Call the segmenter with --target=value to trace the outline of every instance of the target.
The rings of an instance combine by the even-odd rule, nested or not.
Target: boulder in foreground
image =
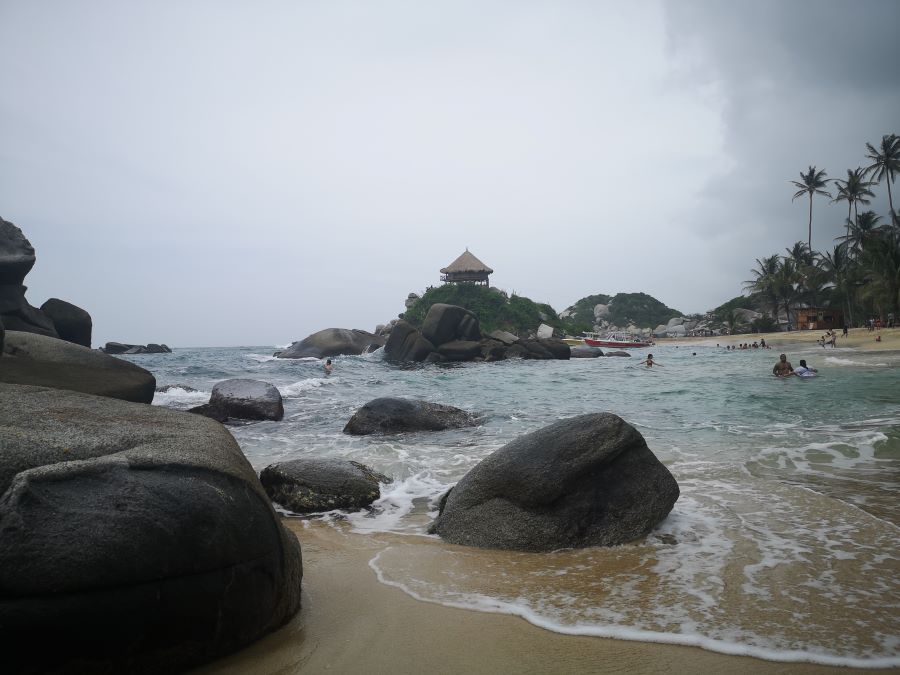
[[[477,419],[473,414],[455,407],[422,401],[388,397],[383,397],[371,401],[362,406],[349,420],[343,431],[353,435],[365,435],[379,433],[385,434],[412,431],[435,431],[477,425]]]
[[[55,298],[50,298],[39,309],[52,321],[59,338],[89,348],[91,347],[92,320],[90,314],[85,310],[71,303]]]
[[[564,420],[516,439],[480,462],[442,499],[439,515],[429,530],[450,542],[486,548],[544,551],[566,548],[619,545],[643,536],[668,515],[680,493],[672,473],[651,453],[639,431],[614,414],[599,412]]]
[[[313,334],[298,342],[294,342],[286,349],[275,354],[278,358],[323,358],[340,355],[358,355],[372,351],[384,345],[385,341],[384,337],[356,329],[329,328]]]
[[[380,497],[380,483],[389,483],[390,479],[366,466],[357,462],[334,459],[312,458],[295,460],[274,464],[265,468],[260,475],[261,483],[271,499],[285,508],[296,513],[308,513],[328,511],[335,509],[357,510],[367,506]]]
[[[69,342],[28,332],[7,331],[0,360],[0,382],[50,387],[69,390],[141,403],[152,403],[156,383],[153,374],[136,365]]]
[[[297,539],[282,527],[256,475],[229,432],[214,422],[173,410],[48,388],[0,384],[0,483],[0,621],[5,672],[178,672],[241,648],[284,624],[299,608],[302,565]],[[35,635],[49,648],[35,650]]]

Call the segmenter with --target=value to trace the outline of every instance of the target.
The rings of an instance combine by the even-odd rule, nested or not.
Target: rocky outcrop
[[[20,229],[13,224],[0,218],[0,286],[15,285],[20,285],[33,267],[36,261],[35,250]]]
[[[277,388],[271,384],[257,380],[236,378],[223,381],[215,385],[212,391],[208,407],[212,415],[195,409],[190,412],[197,412],[221,421],[221,417],[248,420],[281,420],[284,415],[282,396]]]
[[[51,298],[44,303],[40,309],[52,322],[60,339],[91,348],[92,321],[90,314],[82,308],[68,302],[55,298]]]
[[[297,539],[282,527],[260,482],[231,435],[219,424],[172,410],[40,387],[0,384],[0,525],[0,622],[4,643],[3,666],[7,672],[178,672],[241,648],[286,623],[299,609],[302,563]],[[35,635],[52,648],[35,649]]]
[[[628,352],[623,350],[615,350],[611,351],[607,351],[604,355],[608,357],[629,357],[633,356]]]
[[[614,414],[602,413],[579,416],[556,423],[516,439],[480,462],[441,500],[439,516],[429,530],[450,542],[487,548],[546,551],[563,548],[618,545],[644,536],[670,512],[679,495],[678,485],[666,467],[652,454],[639,432]]]
[[[99,350],[107,354],[120,355],[150,354],[171,353],[171,349],[165,344],[148,343],[147,345],[138,345],[115,342],[108,342]]]
[[[431,306],[420,331],[406,321],[397,321],[385,345],[385,358],[390,361],[434,362],[453,361],[492,361],[510,358],[545,359],[569,359],[569,346],[560,340],[552,339],[540,339],[522,340],[504,331],[494,331],[485,339],[481,334],[477,318],[473,313],[461,307],[438,303]]]
[[[313,334],[298,342],[294,342],[291,346],[284,350],[275,354],[278,358],[303,358],[307,357],[324,358],[339,355],[358,355],[370,352],[385,345],[385,341],[383,337],[365,331],[354,329],[329,328]]]
[[[389,478],[360,463],[336,459],[310,458],[278,463],[265,468],[259,477],[267,494],[274,502],[295,513],[307,513],[328,511],[336,509],[356,510],[367,506],[380,497],[380,483],[390,483]]]
[[[372,400],[364,405],[353,415],[344,428],[345,433],[356,435],[365,435],[379,433],[397,433],[411,431],[436,431],[477,425],[477,416],[464,410],[450,406],[415,400],[385,397]]]
[[[28,332],[7,331],[0,361],[0,382],[51,387],[142,403],[152,403],[156,384],[154,376],[146,370],[125,360],[115,358],[87,348],[57,339]]]

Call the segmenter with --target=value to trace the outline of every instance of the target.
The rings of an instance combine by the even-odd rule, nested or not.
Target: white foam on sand
[[[382,532],[407,533],[421,533],[422,524],[408,518],[410,514],[417,512],[430,521],[436,514],[436,502],[449,486],[436,478],[430,472],[425,471],[401,480],[381,486],[381,497],[373,503],[368,510],[351,513],[347,517],[355,532],[363,533]]]

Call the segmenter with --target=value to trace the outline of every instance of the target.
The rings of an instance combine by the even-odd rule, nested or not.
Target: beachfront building
[[[441,274],[440,280],[447,283],[468,283],[489,285],[489,275],[493,273],[492,269],[488,267],[475,256],[466,249],[462,254],[448,266],[440,270]]]
[[[833,330],[842,329],[844,325],[844,319],[842,310],[838,309],[808,307],[797,310],[797,327],[802,330]]]

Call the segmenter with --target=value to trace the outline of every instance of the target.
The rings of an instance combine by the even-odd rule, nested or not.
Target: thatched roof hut
[[[494,271],[482,262],[467,249],[463,253],[447,267],[441,269],[441,281],[452,283],[481,283],[485,285],[489,285],[489,275]]]

